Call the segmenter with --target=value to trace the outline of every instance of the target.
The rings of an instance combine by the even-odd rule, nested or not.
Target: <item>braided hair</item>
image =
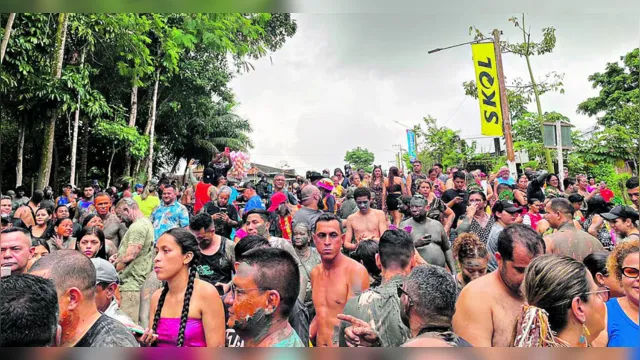
[[[172,236],[181,249],[183,255],[192,251],[193,257],[189,265],[189,276],[184,298],[180,321],[180,325],[178,335],[177,347],[182,347],[184,343],[184,335],[186,328],[188,317],[190,302],[192,296],[197,270],[201,255],[196,237],[188,230],[181,228],[175,228],[166,232],[165,234]],[[169,290],[168,283],[165,282],[159,299],[153,322],[152,329],[155,334],[156,332],[162,309],[166,296]]]

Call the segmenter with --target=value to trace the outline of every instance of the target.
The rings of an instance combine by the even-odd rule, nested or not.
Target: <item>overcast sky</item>
[[[410,126],[421,123],[424,116],[431,115],[438,119],[438,123],[460,131],[463,137],[475,137],[480,135],[479,107],[477,100],[464,95],[462,82],[475,78],[470,46],[464,46],[428,55],[428,50],[473,40],[468,34],[469,25],[474,25],[486,33],[497,27],[505,31],[501,39],[522,42],[522,33],[506,20],[514,14],[485,14],[480,19],[472,15],[455,15],[297,14],[298,31],[281,49],[270,56],[253,62],[255,70],[237,77],[231,84],[240,103],[238,114],[249,119],[253,127],[251,155],[253,162],[273,166],[284,160],[300,174],[311,169],[320,171],[325,168],[343,167],[345,151],[360,146],[375,152],[375,163],[387,168],[394,157],[391,145],[400,144],[406,149],[405,128],[394,121]],[[620,57],[639,45],[640,26],[637,14],[628,15],[526,15],[526,25],[531,27],[533,41],[541,40],[541,28],[552,26],[556,28],[557,45],[553,53],[532,58],[532,67],[537,80],[552,71],[564,73],[565,94],[545,94],[541,99],[543,111],[556,111],[568,116],[579,129],[594,125],[595,119],[576,114],[577,104],[596,93],[587,79],[590,74],[604,70],[606,63],[617,61]],[[507,53],[503,58],[505,76],[509,79],[529,77],[524,59]],[[480,143],[489,149],[489,141]]]

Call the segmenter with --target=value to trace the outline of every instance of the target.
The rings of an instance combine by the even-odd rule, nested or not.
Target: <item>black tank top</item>
[[[222,283],[227,283],[231,281],[231,273],[233,265],[230,259],[226,258],[226,249],[228,238],[227,240],[223,236],[219,250],[214,255],[206,255],[202,254],[200,262],[200,265],[198,265],[197,270],[200,279],[214,285],[219,282]]]

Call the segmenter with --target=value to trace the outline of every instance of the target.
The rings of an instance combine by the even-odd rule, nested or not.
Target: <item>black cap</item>
[[[309,175],[309,179],[312,181],[319,180],[323,178],[323,175],[319,173],[316,171],[311,171]]]
[[[502,209],[497,211],[502,211],[507,212],[512,214],[522,212],[523,209],[521,208],[516,207],[514,203],[508,200],[499,201],[499,207],[503,208]],[[496,205],[498,204],[497,202]]]
[[[255,189],[255,186],[253,182],[251,181],[247,181],[239,184],[239,186],[237,190],[242,191],[246,190],[247,189]]]
[[[637,220],[639,217],[639,213],[632,208],[628,206],[622,206],[618,205],[613,208],[610,212],[606,213],[602,213],[601,215],[604,219],[612,221],[620,217],[627,218],[634,220]]]

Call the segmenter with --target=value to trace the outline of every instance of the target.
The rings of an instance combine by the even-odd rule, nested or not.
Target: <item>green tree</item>
[[[418,153],[417,156],[425,166],[430,166],[435,163],[440,163],[446,168],[453,166],[464,166],[475,152],[475,142],[469,144],[464,140],[460,138],[460,131],[455,131],[449,128],[438,126],[436,119],[429,115],[423,119],[424,124],[418,125],[414,128]]]
[[[531,65],[530,57],[536,55],[543,55],[552,52],[556,44],[555,27],[542,28],[543,36],[542,40],[538,43],[531,41],[531,33],[525,29],[525,17],[523,13],[520,21],[517,17],[512,17],[508,20],[522,32],[523,39],[523,43],[509,43],[505,41],[501,41],[501,47],[502,53],[512,53],[525,58],[530,76],[530,82],[526,83],[516,78],[512,86],[511,96],[509,96],[509,89],[507,89],[509,106],[516,106],[520,109],[532,101],[532,95],[537,107],[540,134],[542,135],[544,131],[543,120],[543,114],[540,97],[544,93],[550,91],[557,91],[564,93],[562,80],[565,75],[552,72],[547,74],[542,81],[536,81]],[[549,149],[543,149],[546,164],[549,171],[553,173],[553,163]],[[472,26],[470,32],[475,29],[475,36],[476,40],[485,38],[482,32]],[[467,82],[462,84],[465,89],[465,93],[469,94],[475,84],[471,85],[471,82]],[[515,100],[513,104],[511,100]]]
[[[637,169],[640,156],[640,49],[636,48],[620,58],[622,65],[618,62],[608,63],[603,73],[598,72],[589,76],[588,80],[591,81],[594,89],[599,89],[599,94],[586,100],[578,105],[577,112],[586,115],[597,118],[597,123],[600,127],[592,136],[583,149],[583,154],[586,160],[593,163],[603,161],[627,160],[634,161]]]
[[[375,160],[375,155],[366,148],[357,147],[357,148],[347,151],[345,156],[344,161],[348,163],[355,168],[363,168],[367,172],[371,172],[373,169],[373,164]]]

